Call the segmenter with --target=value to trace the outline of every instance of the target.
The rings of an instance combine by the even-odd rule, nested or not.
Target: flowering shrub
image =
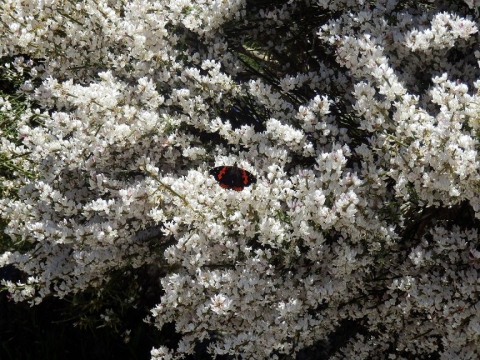
[[[11,192],[0,201],[1,216],[9,221],[5,231],[19,246],[0,255],[0,265],[13,264],[26,275],[24,282],[2,281],[15,301],[28,300],[37,305],[47,295],[62,297],[93,287],[103,288],[112,270],[149,264],[166,270],[160,279],[164,293],[149,319],[159,328],[172,321],[183,338],[174,350],[155,343],[152,359],[172,359],[193,353],[195,344],[207,340],[210,353],[262,358],[292,355],[322,340],[331,359],[418,358],[437,353],[442,359],[480,357],[480,297],[478,222],[480,208],[478,158],[477,154],[480,111],[476,2],[344,1],[289,1],[258,5],[244,1],[68,1],[6,0],[0,4],[0,55],[21,55],[10,65],[27,78],[21,89],[31,103],[18,125],[18,139],[3,137],[1,149],[22,172],[4,184]],[[236,164],[255,175],[258,183],[239,192],[222,189],[208,173],[210,167]]]

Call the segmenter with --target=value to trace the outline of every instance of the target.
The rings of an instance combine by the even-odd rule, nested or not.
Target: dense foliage
[[[128,1],[4,0],[0,5],[0,56],[14,58],[6,66],[26,78],[19,91],[29,101],[12,134],[3,134],[0,151],[13,169],[3,180],[0,213],[12,243],[0,256],[0,266],[13,265],[23,273],[19,281],[2,280],[12,299],[38,304],[47,296],[63,297],[97,288],[100,293],[118,271],[145,268],[161,284],[163,293],[149,320],[159,328],[173,322],[182,339],[174,348],[152,343],[152,359],[173,359],[193,352],[196,343],[206,343],[211,354],[263,358],[291,355],[319,342],[330,359],[401,359],[429,357],[473,359],[480,357],[480,298],[478,220],[480,216],[478,137],[480,125],[478,11],[474,1],[280,1],[212,0]],[[213,166],[236,164],[257,176],[257,183],[239,192],[220,188],[208,171]],[[8,99],[0,98],[1,111],[10,112]],[[124,302],[135,307],[134,294]]]

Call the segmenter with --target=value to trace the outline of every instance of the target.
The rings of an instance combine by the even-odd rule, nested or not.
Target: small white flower
[[[229,311],[230,307],[232,304],[232,300],[222,294],[217,294],[211,298],[211,303],[210,307],[212,311],[219,315],[223,315],[227,313]]]

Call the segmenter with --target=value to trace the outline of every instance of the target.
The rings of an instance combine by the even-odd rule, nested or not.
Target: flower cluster
[[[478,139],[480,109],[476,14],[470,0],[464,8],[439,2],[359,1],[285,1],[285,5],[261,8],[239,0],[193,1],[66,2],[59,0],[4,0],[0,6],[0,56],[18,56],[11,66],[28,78],[20,89],[33,105],[18,121],[18,139],[2,138],[0,149],[20,170],[5,186],[18,190],[0,200],[0,216],[8,222],[5,232],[19,245],[0,254],[0,266],[12,264],[25,273],[25,279],[1,281],[15,301],[41,302],[47,295],[62,297],[94,287],[103,288],[114,269],[160,266],[163,295],[152,310],[152,322],[159,328],[172,321],[182,338],[175,349],[160,345],[151,352],[152,359],[175,359],[193,353],[196,343],[208,340],[209,353],[262,359],[295,354],[312,345],[327,341],[331,359],[420,358],[436,353],[443,358],[479,358],[480,347],[478,227],[475,218],[480,218]],[[257,176],[257,184],[238,192],[221,189],[208,172],[211,167],[236,164]],[[9,112],[8,103],[0,98],[2,110]]]

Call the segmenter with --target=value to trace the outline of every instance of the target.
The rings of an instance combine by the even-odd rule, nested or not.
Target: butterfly
[[[235,190],[236,191],[240,191],[249,186],[257,181],[255,176],[249,172],[236,166],[220,166],[214,168],[210,170],[210,173],[220,185],[222,188]]]

